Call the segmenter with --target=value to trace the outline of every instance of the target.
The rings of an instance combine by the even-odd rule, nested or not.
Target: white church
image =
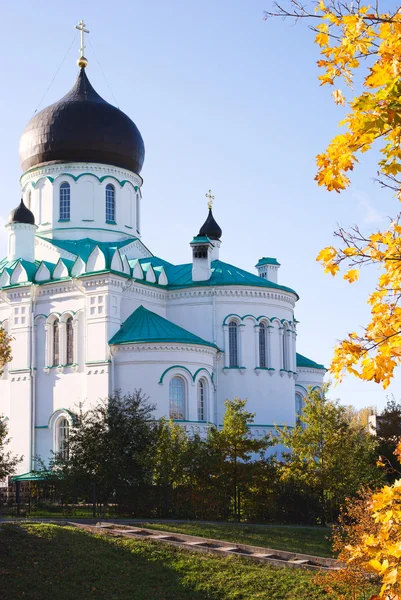
[[[7,418],[12,452],[23,457],[17,473],[30,475],[37,467],[35,456],[47,461],[55,451],[61,451],[79,403],[90,406],[117,390],[128,393],[140,388],[156,406],[155,416],[175,419],[190,433],[205,434],[211,425],[221,426],[225,399],[248,398],[248,409],[256,413],[253,436],[263,436],[277,424],[294,425],[309,387],[321,386],[326,368],[296,352],[295,290],[278,283],[279,262],[274,258],[260,258],[253,274],[226,262],[221,229],[212,215],[211,194],[207,219],[190,243],[192,250],[192,263],[175,265],[165,257],[154,256],[146,244],[146,234],[141,228],[144,143],[137,126],[127,115],[100,97],[87,78],[83,39],[84,25],[81,21],[81,53],[78,78],[70,91],[60,100],[35,115],[24,129],[20,142],[21,180],[21,202],[10,216],[8,224],[8,255],[0,263],[0,324],[13,337],[12,358],[0,379],[0,415]]]

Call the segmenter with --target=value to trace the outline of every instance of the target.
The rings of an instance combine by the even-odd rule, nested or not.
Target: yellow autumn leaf
[[[358,270],[360,269],[352,269],[350,270],[344,274],[344,280],[349,281],[347,282],[352,283],[358,280],[360,271]]]
[[[371,559],[368,564],[370,568],[374,571],[378,573],[381,571],[382,567],[381,563],[376,559]]]
[[[332,95],[336,104],[341,104],[339,105],[345,106],[345,98],[342,93],[341,90],[334,90],[332,93]]]

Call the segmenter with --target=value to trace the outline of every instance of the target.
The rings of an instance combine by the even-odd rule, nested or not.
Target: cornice
[[[316,369],[308,367],[297,367],[297,372],[299,375],[303,373],[310,373],[324,375],[329,370],[325,369]]]
[[[244,289],[232,286],[228,290],[226,285],[219,288],[217,286],[212,289],[196,288],[177,290],[168,290],[169,298],[177,299],[182,298],[202,297],[211,296],[236,297],[245,298],[260,298],[272,300],[276,300],[290,304],[293,307],[295,307],[295,301],[292,295],[281,292],[275,292],[264,290],[248,288]]]
[[[206,354],[213,357],[219,350],[206,346],[194,346],[186,344],[176,344],[144,343],[139,343],[137,344],[128,344],[113,346],[113,355],[130,352],[152,352],[156,351],[163,352],[184,352],[182,351],[194,352],[202,354]]]
[[[79,294],[79,290],[75,287],[72,281],[65,282],[54,282],[44,283],[38,288],[37,293],[38,296],[46,296],[54,294],[54,295],[74,292]]]
[[[59,163],[46,165],[34,168],[24,173],[21,177],[21,186],[24,187],[29,183],[34,181],[42,177],[50,176],[55,177],[60,174],[67,173],[77,174],[90,172],[95,175],[99,174],[112,176],[120,180],[127,180],[140,188],[143,182],[142,178],[138,175],[130,171],[110,165],[99,163],[70,162],[72,163]]]

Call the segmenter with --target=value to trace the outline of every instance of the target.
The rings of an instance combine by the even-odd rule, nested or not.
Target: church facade
[[[24,457],[18,473],[35,471],[37,455],[46,462],[55,451],[61,451],[79,403],[90,406],[119,389],[124,393],[140,388],[156,406],[155,416],[175,419],[190,432],[206,433],[209,426],[222,424],[225,400],[237,396],[248,399],[248,409],[256,413],[253,435],[263,436],[276,424],[294,425],[309,386],[321,386],[326,369],[296,352],[296,321],[293,314],[298,293],[278,282],[279,263],[273,258],[260,258],[253,274],[219,259],[222,231],[214,219],[211,204],[205,222],[191,242],[193,262],[174,266],[166,257],[154,256],[142,240],[141,220],[142,202],[140,174],[144,159],[144,142],[133,120],[97,95],[86,74],[86,60],[82,57],[77,82],[65,97],[35,115],[24,129],[20,144],[22,201],[11,214],[8,225],[8,255],[0,263],[0,322],[13,338],[11,360],[0,379],[0,414],[7,419],[12,452]]]

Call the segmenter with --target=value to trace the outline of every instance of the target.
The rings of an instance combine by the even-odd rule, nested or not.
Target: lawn
[[[314,583],[314,573],[302,570],[280,569],[247,561],[236,557],[224,558],[208,554],[194,553],[143,540],[111,538],[101,534],[94,536],[74,528],[47,524],[31,524],[17,525],[9,523],[0,527],[0,575],[2,600],[25,598],[32,600],[86,600],[90,598],[106,598],[110,600],[241,600],[313,600],[328,597],[320,587]]]
[[[319,527],[260,525],[222,523],[184,522],[174,522],[152,523],[144,522],[143,526],[148,528],[205,537],[233,542],[265,547],[279,550],[283,550],[324,557],[332,557],[330,538],[331,532],[329,528]]]

